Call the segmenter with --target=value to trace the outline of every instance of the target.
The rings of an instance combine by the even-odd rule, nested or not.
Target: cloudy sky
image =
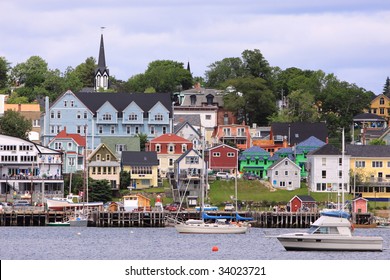
[[[38,55],[49,64],[49,68],[64,71],[68,65],[74,67],[84,62],[87,57],[98,57],[101,26],[107,27],[103,30],[106,55],[106,61],[112,75],[119,79],[125,80],[136,74],[143,73],[151,61],[167,59],[182,62],[186,65],[189,60],[193,76],[203,76],[210,64],[228,57],[241,57],[241,53],[245,50],[259,49],[271,66],[277,66],[283,69],[290,67],[313,70],[322,70],[326,73],[333,73],[341,80],[358,85],[377,94],[381,93],[386,79],[390,74],[390,0],[326,0],[322,1],[306,0],[164,0],[157,1],[147,0],[138,1],[128,0],[68,0],[64,1],[44,0],[0,0],[0,53],[12,66],[25,61],[33,55]]]

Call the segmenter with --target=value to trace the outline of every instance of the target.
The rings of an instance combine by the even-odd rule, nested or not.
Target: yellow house
[[[390,198],[390,146],[386,145],[346,145],[346,152],[350,157],[351,193],[359,194],[363,197],[370,200],[384,200]]]
[[[157,153],[154,151],[145,152],[145,151],[138,152],[130,151],[122,151],[122,170],[130,173],[130,187],[133,189],[143,189],[158,186],[158,170],[159,162],[157,157]]]
[[[377,96],[371,101],[370,106],[369,113],[371,113],[375,114],[384,118],[389,122],[390,118],[390,98],[383,94],[381,94]]]

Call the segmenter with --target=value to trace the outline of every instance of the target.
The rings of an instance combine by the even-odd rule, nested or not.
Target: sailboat
[[[199,234],[245,234],[250,226],[247,222],[242,222],[243,220],[247,220],[251,219],[242,217],[236,212],[235,218],[227,215],[225,216],[209,215],[205,212],[204,207],[204,197],[205,191],[204,189],[205,181],[204,175],[206,171],[205,165],[203,162],[203,167],[201,179],[201,205],[200,209],[201,217],[200,219],[190,219],[186,221],[182,222],[178,222],[174,225],[178,233]],[[236,194],[236,211],[237,209],[237,170],[236,173],[236,180],[235,184]],[[204,146],[203,148],[202,156],[204,161]],[[233,218],[236,222],[232,222]]]

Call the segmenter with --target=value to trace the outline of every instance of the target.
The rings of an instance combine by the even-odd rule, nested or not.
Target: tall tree
[[[0,57],[0,90],[1,90],[5,89],[8,85],[9,80],[8,79],[8,73],[10,69],[10,63],[4,58],[6,57]]]
[[[31,131],[32,127],[32,123],[20,114],[19,112],[11,110],[7,110],[1,118],[0,116],[0,134],[2,134],[16,137],[24,139],[28,139],[28,133]]]
[[[97,66],[95,58],[91,57],[90,57],[86,59],[84,63],[82,63],[76,67],[74,71],[76,75],[81,82],[84,88],[85,87],[94,87],[95,70]]]
[[[386,80],[383,90],[383,94],[389,97],[390,97],[390,80],[388,76],[386,79]]]

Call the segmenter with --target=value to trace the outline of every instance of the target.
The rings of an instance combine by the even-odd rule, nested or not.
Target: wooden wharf
[[[102,211],[95,211],[90,214],[90,220],[88,226],[93,227],[164,227],[168,225],[168,220],[176,219],[182,221],[189,219],[200,219],[200,212],[190,211],[185,211],[177,213],[164,211],[127,212],[123,211],[108,212]],[[244,217],[251,217],[255,220],[251,223],[253,227],[268,228],[307,228],[319,217],[319,213],[313,212],[298,212],[294,213],[288,212],[262,212],[248,211],[238,213]],[[20,210],[16,211],[3,211],[0,215],[0,226],[46,226],[48,223],[64,221],[73,212],[65,211],[39,211]],[[209,215],[234,215],[234,213],[220,212],[214,212]]]

